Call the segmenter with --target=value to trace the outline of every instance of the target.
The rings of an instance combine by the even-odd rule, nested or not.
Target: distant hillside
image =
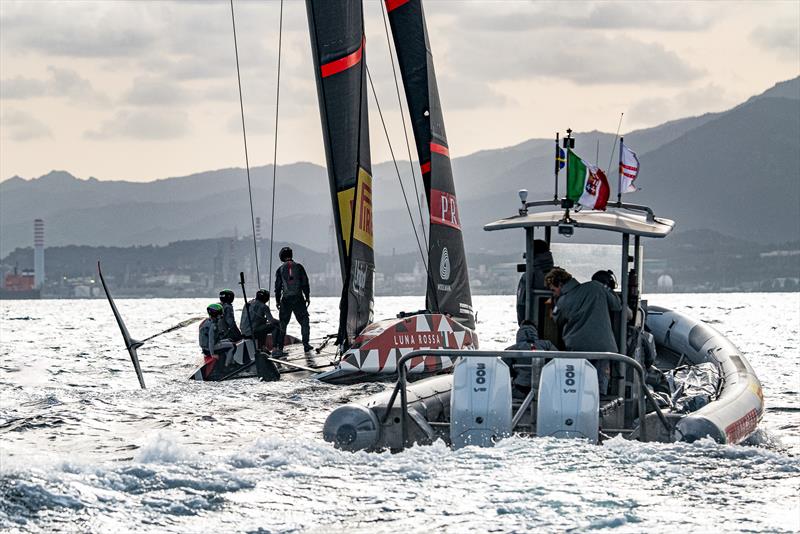
[[[703,228],[773,242],[786,241],[798,236],[800,155],[800,77],[780,83],[731,110],[671,121],[656,127],[625,133],[625,142],[637,151],[642,161],[641,192],[627,197],[631,202],[652,203],[661,215],[677,219],[679,229]],[[0,257],[17,247],[31,245],[33,218],[45,218],[47,246],[74,244],[120,246],[153,244],[161,246],[173,241],[249,234],[251,228],[244,169],[223,169],[186,176],[143,182],[80,180],[60,170],[30,181],[15,177],[0,183]],[[467,248],[473,252],[502,252],[519,246],[522,238],[514,232],[488,235],[482,225],[517,210],[517,189],[528,188],[531,198],[550,198],[553,191],[553,139],[532,139],[505,149],[487,150],[452,160]],[[331,248],[331,208],[325,169],[308,162],[278,167],[275,236],[323,252]],[[379,254],[412,252],[416,245],[392,162],[373,165],[376,249]],[[252,168],[256,215],[262,218],[262,234],[269,234],[272,166]],[[614,140],[613,134],[596,131],[575,134],[578,153],[592,162],[599,143],[599,166],[606,168]],[[417,212],[408,162],[399,161],[413,213]],[[616,183],[616,172],[612,170],[609,178]],[[558,186],[563,194],[563,175]],[[555,130],[569,125],[552,125]]]

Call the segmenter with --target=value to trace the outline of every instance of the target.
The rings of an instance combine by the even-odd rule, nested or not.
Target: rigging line
[[[389,35],[385,3],[380,2],[388,50],[392,67],[397,98],[401,118],[403,126],[403,131],[407,148],[408,160],[415,192],[415,197],[418,209],[422,230],[423,240],[425,244],[426,250],[430,250],[422,212],[419,191],[417,185],[416,174],[414,169],[407,129],[402,104],[394,58]],[[424,264],[426,269],[427,272],[427,265]]]
[[[250,210],[253,239],[254,254],[257,278],[258,285],[260,286],[260,272],[258,258],[258,250],[255,226],[255,218],[254,214],[250,170],[246,136],[245,119],[243,108],[243,101],[237,39],[236,34],[235,20],[233,0],[230,0],[233,34],[236,62],[239,95],[244,147],[248,188]]]
[[[624,111],[620,115],[618,126],[614,139],[614,141],[610,155],[609,163],[606,172],[606,176],[608,176],[612,164],[615,151],[616,147],[616,143],[619,137],[619,133],[624,114]]]
[[[282,34],[283,0],[280,3],[279,28],[279,33],[278,54],[276,100],[275,123],[273,158],[272,204],[271,211],[270,234],[269,271],[269,279],[268,288],[272,287],[272,276],[274,231],[276,180],[277,162],[278,128],[280,93],[281,54],[282,44]]]
[[[414,235],[424,265],[426,264],[425,257],[413,217],[399,169],[393,150],[390,138],[388,131],[370,73],[369,68],[365,65],[367,75],[379,115],[396,172],[401,188]],[[426,267],[426,272],[427,278],[432,290],[431,293],[438,309],[438,298],[433,279],[430,270]]]

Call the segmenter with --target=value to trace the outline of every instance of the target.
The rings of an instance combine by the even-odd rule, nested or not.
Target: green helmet
[[[223,314],[223,308],[221,304],[217,303],[213,303],[207,306],[207,311],[209,316],[213,318],[219,316]]]

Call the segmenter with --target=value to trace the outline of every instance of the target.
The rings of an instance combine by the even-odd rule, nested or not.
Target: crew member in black
[[[223,308],[222,320],[220,322],[221,335],[225,338],[229,339],[234,342],[238,341],[243,338],[236,323],[234,312],[232,304],[234,300],[234,292],[229,289],[223,289],[219,294],[220,302]]]
[[[309,317],[307,309],[310,302],[310,292],[309,279],[303,266],[293,260],[293,253],[291,247],[283,247],[278,255],[283,264],[277,269],[275,279],[275,290],[276,304],[279,309],[279,318],[280,322],[278,336],[276,343],[276,354],[281,355],[283,351],[283,343],[288,323],[292,313],[300,324],[304,350],[309,353],[313,348],[309,342],[310,332]]]
[[[533,260],[534,276],[532,286],[532,290],[543,290],[547,289],[544,283],[544,277],[554,266],[553,256],[552,256],[549,245],[546,241],[537,238],[533,243]],[[518,324],[521,325],[525,319],[525,297],[526,273],[523,273],[519,280],[517,291],[517,312]]]
[[[274,333],[278,328],[278,321],[274,319],[269,308],[269,292],[265,289],[259,289],[256,293],[255,298],[249,301],[242,311],[240,323],[240,329],[243,336],[247,337],[251,337],[255,340],[257,349],[261,350],[265,348],[267,337],[269,333]]]

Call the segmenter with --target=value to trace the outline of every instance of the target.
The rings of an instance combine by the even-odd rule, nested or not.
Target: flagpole
[[[620,129],[624,114],[623,111],[620,115],[618,126],[614,139],[614,143],[612,146],[612,150],[610,154],[609,164],[607,168],[606,175],[608,175],[610,171],[610,167],[612,163],[613,159],[613,153],[616,147],[616,143],[618,138]]]
[[[619,173],[618,182],[618,205],[621,205],[622,184],[623,170],[622,162],[623,158],[623,146],[624,138],[622,137],[620,138],[619,159],[619,166],[618,175]]]
[[[559,142],[559,132],[556,132],[555,143],[555,150],[554,173],[554,201],[558,201],[558,185],[559,163],[559,149],[560,151]]]
[[[571,135],[573,131],[569,128],[565,131],[567,132],[567,137],[563,141],[565,156],[565,165],[566,183],[566,187],[565,198],[568,198],[569,192],[569,182],[568,184],[569,176],[569,150],[574,146],[573,141]]]

